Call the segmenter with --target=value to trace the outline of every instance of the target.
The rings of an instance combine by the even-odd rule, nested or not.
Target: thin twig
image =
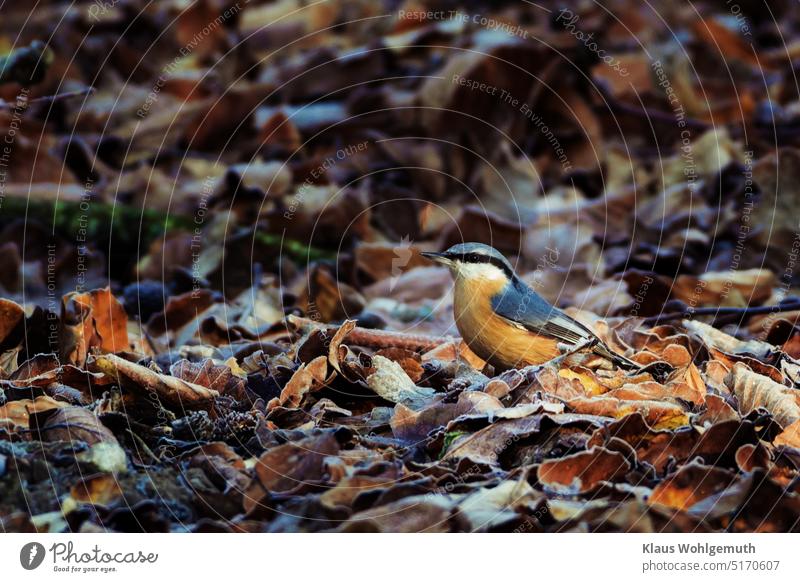
[[[398,332],[355,327],[347,336],[347,344],[354,345],[375,349],[394,348],[401,348],[413,351],[429,351],[444,344],[454,341],[452,337],[433,336],[421,334],[409,334]],[[339,327],[320,323],[308,318],[291,315],[287,319],[290,324],[300,331],[304,333],[313,329],[320,329],[333,334]]]
[[[619,100],[609,91],[601,85],[598,85],[598,90],[606,101],[609,110],[613,113],[619,114],[624,113],[635,117],[642,118],[672,125],[675,123],[675,116],[667,112],[644,107],[638,107],[631,105]],[[685,118],[685,126],[688,128],[702,131],[707,129],[711,126],[707,122],[693,118]]]
[[[716,318],[726,316],[740,316],[740,318],[747,318],[755,315],[768,314],[791,311],[800,310],[800,301],[794,301],[778,305],[768,306],[761,306],[740,308],[728,307],[710,307],[684,310],[671,313],[667,313],[649,317],[644,319],[644,324],[652,326],[663,322],[690,317],[701,316],[713,316]]]
[[[74,97],[83,96],[97,91],[94,87],[87,87],[82,89],[53,95],[39,97],[25,101],[27,107],[33,104],[44,103],[51,103],[57,101]],[[0,109],[7,109],[17,107],[15,102],[0,101]]]

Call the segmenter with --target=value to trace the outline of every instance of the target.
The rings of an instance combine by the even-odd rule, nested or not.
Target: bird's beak
[[[446,264],[451,262],[445,253],[431,252],[421,252],[420,254],[424,257],[435,262]]]

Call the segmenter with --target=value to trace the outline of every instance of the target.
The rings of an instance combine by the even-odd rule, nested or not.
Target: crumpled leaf
[[[434,389],[417,387],[399,364],[382,356],[376,355],[372,360],[374,370],[367,378],[367,384],[371,390],[386,400],[396,403],[403,404],[412,408],[418,408],[429,402],[435,394]]]
[[[280,2],[168,1],[148,9],[132,40],[123,34],[144,3],[128,0],[76,11],[65,2],[11,3],[0,19],[0,46],[20,37],[50,39],[53,60],[35,88],[0,81],[0,130],[10,137],[0,191],[0,529],[19,532],[183,531],[210,532],[424,531],[459,532],[771,532],[800,530],[800,305],[797,262],[800,167],[800,99],[790,89],[800,46],[800,13],[788,2],[769,3],[787,49],[773,48],[775,31],[748,6],[705,3],[697,10],[644,11],[631,0],[611,2],[618,21],[596,2],[542,7],[529,2]],[[462,338],[453,303],[462,277],[420,255],[468,242],[489,244],[505,256],[522,282],[589,328],[612,350],[645,366],[631,371],[587,349],[514,370],[486,363]],[[18,82],[32,51],[9,54]]]
[[[356,532],[367,533],[390,532],[401,533],[424,532],[445,532],[450,531],[448,520],[451,514],[453,503],[441,496],[432,496],[421,495],[408,497],[383,505],[354,514],[343,524],[337,530],[341,532]]]
[[[298,407],[302,401],[304,396],[308,393],[319,390],[333,379],[335,372],[328,378],[327,373],[328,365],[326,356],[319,356],[307,364],[302,364],[294,373],[281,392],[280,396],[269,403],[270,408],[277,406]]]
[[[786,387],[765,376],[755,373],[742,363],[736,363],[727,380],[729,386],[739,401],[742,413],[746,415],[757,408],[762,407],[769,411],[782,426],[787,428],[800,419],[800,397],[795,390]]]
[[[506,523],[515,524],[522,520],[521,513],[527,510],[532,510],[544,497],[541,493],[534,490],[527,481],[521,480],[517,481],[507,480],[492,488],[481,488],[473,493],[466,494],[458,504],[456,510],[459,516],[466,517],[470,525],[470,531],[486,531]]]
[[[558,459],[547,460],[540,465],[537,470],[537,478],[546,487],[558,492],[582,494],[591,491],[603,481],[611,481],[627,473],[630,468],[630,464],[622,454],[600,447],[594,447],[587,451],[584,451]]]
[[[708,345],[715,347],[721,351],[733,354],[751,354],[757,357],[764,357],[774,350],[774,347],[768,343],[756,340],[742,341],[700,321],[694,320],[684,320],[682,323],[685,328],[702,339]]]
[[[679,469],[677,473],[668,477],[654,489],[648,503],[662,505],[683,511],[687,510],[700,501],[724,490],[734,482],[735,476],[732,472],[714,467],[709,467],[693,462]]]
[[[26,399],[13,401],[0,406],[0,429],[6,430],[12,432],[22,429],[29,429],[29,424],[30,416],[37,413],[64,407],[68,406],[66,403],[57,401],[48,396],[40,396],[32,400]]]
[[[90,504],[94,506],[105,507],[109,506],[122,497],[123,492],[121,487],[117,478],[110,474],[99,474],[82,480],[71,488],[70,495],[76,502]]]
[[[317,437],[310,437],[294,443],[289,443],[272,448],[260,456],[255,468],[259,483],[267,492],[282,493],[289,493],[296,492],[323,480],[326,474],[325,461],[329,457],[339,454],[339,445],[334,435],[330,433]]]
[[[411,441],[421,441],[433,430],[442,426],[462,415],[469,414],[481,414],[503,409],[503,405],[495,398],[487,394],[479,392],[462,392],[456,402],[445,402],[441,400],[435,400],[421,409],[413,410],[401,403],[396,404],[391,421],[391,428],[394,435],[399,439]]]
[[[113,354],[94,357],[88,364],[93,369],[101,372],[114,379],[126,388],[144,393],[163,402],[165,406],[180,409],[208,406],[213,399],[219,395],[217,391],[170,376],[158,373],[149,368],[133,363]]]
[[[50,442],[58,441],[69,442],[81,441],[90,445],[89,450],[79,453],[76,458],[96,466],[99,470],[115,473],[125,471],[127,467],[126,455],[113,433],[101,423],[97,416],[86,408],[75,406],[68,406],[34,414],[31,419],[31,428],[39,433],[41,441]]]
[[[10,334],[24,318],[24,311],[22,307],[14,302],[0,297],[0,343],[3,343]]]
[[[247,396],[245,389],[246,384],[245,373],[233,359],[226,362],[222,365],[217,365],[209,358],[200,363],[194,363],[184,359],[177,362],[170,367],[170,375],[193,384],[197,384],[216,391],[221,395],[230,396],[239,400],[245,400]]]
[[[567,400],[567,405],[576,412],[586,414],[592,414],[617,418],[621,418],[633,412],[640,412],[653,428],[674,428],[688,424],[689,416],[683,407],[677,404],[646,399],[640,400],[620,399],[608,397],[597,397],[591,398],[579,397]]]
[[[66,336],[62,355],[66,361],[80,365],[85,363],[90,350],[95,347],[105,352],[116,352],[128,349],[129,341],[127,330],[127,315],[124,308],[111,292],[109,287],[84,293],[72,293],[65,296],[62,303],[63,332]]]

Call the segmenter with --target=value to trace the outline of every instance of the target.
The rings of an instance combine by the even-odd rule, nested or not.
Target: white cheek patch
[[[479,279],[501,281],[506,281],[507,277],[503,271],[494,265],[483,263],[456,263],[454,270],[457,277],[465,279]]]

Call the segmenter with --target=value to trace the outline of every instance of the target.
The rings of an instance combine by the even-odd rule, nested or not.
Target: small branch
[[[33,104],[44,103],[52,103],[57,101],[74,97],[83,96],[95,92],[95,87],[87,87],[80,90],[73,91],[52,95],[39,97],[25,101],[25,108]],[[7,102],[0,99],[0,110],[5,109],[9,109],[17,106],[17,104],[13,102]]]
[[[378,330],[356,327],[347,336],[347,344],[377,349],[392,348],[400,348],[420,352],[426,352],[447,343],[454,342],[454,337],[443,337],[420,334],[407,334],[400,332]],[[310,319],[293,315],[289,315],[287,319],[288,323],[302,333],[306,333],[314,329],[319,329],[334,334],[338,326],[323,324]]]
[[[599,86],[599,91],[607,102],[608,108],[612,113],[628,115],[670,125],[676,124],[675,116],[671,113],[653,109],[631,105],[619,100],[603,87]],[[693,118],[685,118],[685,124],[686,128],[702,131],[709,129],[710,125],[704,121]]]
[[[727,307],[712,307],[682,310],[677,312],[661,314],[645,318],[643,324],[651,326],[661,323],[689,317],[704,316],[713,316],[716,318],[730,316],[737,316],[741,319],[747,318],[756,315],[768,314],[791,311],[800,310],[800,301],[794,301],[772,306],[762,306],[741,308]]]

